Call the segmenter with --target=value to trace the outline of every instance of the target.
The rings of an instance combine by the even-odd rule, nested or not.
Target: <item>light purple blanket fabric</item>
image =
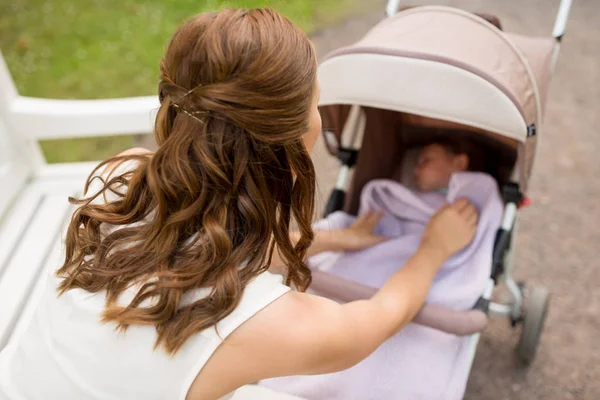
[[[489,175],[478,173],[457,173],[452,177],[447,195],[435,193],[423,194],[414,193],[396,182],[387,180],[375,180],[366,185],[362,193],[359,214],[369,209],[381,209],[385,214],[375,231],[392,238],[384,243],[362,251],[349,253],[323,253],[309,259],[311,267],[377,288],[404,264],[417,248],[426,225],[433,214],[445,201],[452,202],[462,197],[470,199],[481,213],[477,233],[471,244],[446,262],[434,280],[426,302],[439,304],[458,310],[469,310],[483,292],[491,271],[491,260],[495,235],[501,221],[503,207],[496,183]],[[463,395],[471,364],[469,345],[470,337],[459,337],[410,323],[406,328],[389,340],[363,361],[350,369],[338,373],[314,376],[298,376],[273,379],[260,382],[265,386],[308,399],[330,400],[375,399],[379,400],[394,399],[460,399]],[[349,226],[355,218],[339,211],[315,224],[315,230],[336,229]]]
[[[435,303],[459,310],[470,309],[481,294],[485,284],[490,275],[492,251],[496,232],[501,220],[503,208],[495,180],[486,174],[466,172],[454,174],[451,180],[447,194],[413,192],[396,182],[388,180],[373,180],[365,186],[361,195],[359,215],[370,209],[384,211],[384,216],[376,228],[376,233],[392,238],[386,242],[362,251],[345,253],[323,253],[313,257],[309,261],[312,268],[319,269],[378,289],[398,270],[417,249],[426,225],[431,217],[446,201],[451,203],[462,197],[469,198],[481,213],[476,235],[471,244],[446,262],[436,277],[427,300],[428,303]],[[349,226],[355,218],[339,211],[313,225],[315,230],[337,229]]]

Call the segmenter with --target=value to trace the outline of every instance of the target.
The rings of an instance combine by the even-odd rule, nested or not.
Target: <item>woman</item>
[[[430,282],[445,259],[468,244],[474,235],[477,217],[472,205],[462,201],[446,207],[433,218],[415,255],[372,299],[342,305],[302,292],[310,285],[311,273],[304,261],[309,255],[328,250],[360,249],[384,240],[371,234],[379,216],[371,214],[346,231],[312,233],[311,224],[316,180],[309,154],[320,132],[316,55],[305,33],[272,10],[226,10],[193,17],[174,34],[161,64],[160,103],[154,132],[159,146],[155,153],[131,150],[105,164],[102,176],[87,182],[89,198],[73,202],[79,205],[67,230],[65,262],[47,287],[47,291],[28,330],[0,355],[0,394],[14,399],[218,399],[247,383],[283,375],[328,373],[345,369],[360,361],[411,320],[424,301]],[[288,234],[292,216],[300,232]],[[283,269],[284,278],[268,271],[269,267]]]

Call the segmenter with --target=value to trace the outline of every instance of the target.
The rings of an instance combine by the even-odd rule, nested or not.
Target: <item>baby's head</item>
[[[424,192],[429,192],[443,189],[448,187],[451,175],[456,172],[463,172],[469,170],[470,159],[467,143],[462,141],[449,139],[438,139],[424,146],[421,150],[414,171],[416,185],[419,191]]]

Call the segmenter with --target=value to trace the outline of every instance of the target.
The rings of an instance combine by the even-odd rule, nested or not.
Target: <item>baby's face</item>
[[[448,187],[451,176],[454,172],[465,171],[468,166],[468,159],[466,155],[454,155],[439,144],[431,144],[423,148],[420,153],[417,164],[414,171],[417,188],[422,192],[428,192],[442,189]]]

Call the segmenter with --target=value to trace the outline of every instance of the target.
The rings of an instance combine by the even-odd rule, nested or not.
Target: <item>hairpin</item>
[[[190,94],[203,85],[201,84],[199,84],[193,88],[189,90],[184,94],[177,99],[176,102],[178,102],[182,99]]]
[[[209,112],[205,111],[199,111],[189,112],[186,110],[182,108],[177,104],[173,103],[170,104],[180,111],[184,113],[202,123],[204,123],[204,121],[199,118],[195,116],[196,114],[200,115],[201,114],[206,114]]]

